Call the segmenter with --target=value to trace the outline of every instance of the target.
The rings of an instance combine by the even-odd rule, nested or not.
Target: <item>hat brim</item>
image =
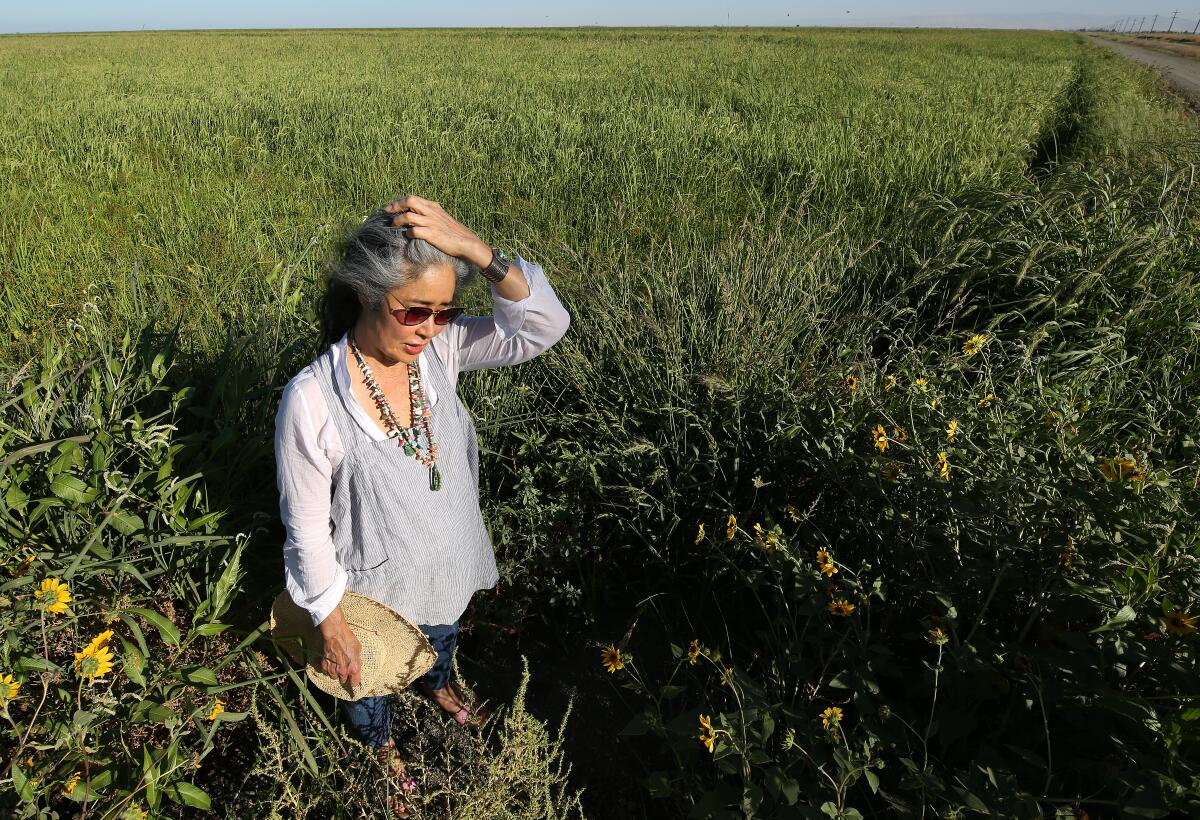
[[[340,603],[343,614],[360,645],[360,685],[352,692],[337,679],[323,672],[318,665],[323,651],[323,641],[307,610],[296,605],[285,589],[273,602],[270,619],[272,635],[297,663],[304,663],[307,676],[317,688],[339,699],[355,701],[364,697],[394,694],[403,690],[432,667],[438,657],[424,633],[414,624],[382,603],[361,594],[347,592]]]

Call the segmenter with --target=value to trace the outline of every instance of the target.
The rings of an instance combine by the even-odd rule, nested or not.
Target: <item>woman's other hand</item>
[[[360,664],[361,644],[350,628],[339,606],[317,626],[323,640],[323,647],[320,663],[320,670],[337,679],[353,694],[360,683],[361,668]]]
[[[464,259],[480,268],[486,267],[492,261],[492,248],[476,234],[449,215],[438,203],[416,196],[407,196],[402,199],[386,204],[385,211],[394,214],[392,224],[406,229],[406,234],[409,238],[422,239],[446,254]]]

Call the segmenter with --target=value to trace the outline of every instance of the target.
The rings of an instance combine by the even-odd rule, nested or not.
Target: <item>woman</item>
[[[570,320],[539,265],[495,251],[431,200],[409,195],[371,214],[344,246],[340,260],[330,271],[320,309],[323,352],[286,385],[277,416],[275,442],[282,518],[288,531],[284,548],[286,588],[294,601],[309,612],[324,641],[321,669],[352,689],[359,684],[359,646],[338,605],[347,589],[378,599],[421,627],[439,655],[434,667],[420,681],[425,693],[462,725],[479,719],[450,675],[459,619],[474,592],[495,585],[498,571],[478,502],[478,438],[471,418],[455,391],[460,372],[522,363],[545,351],[564,335]],[[390,808],[404,814],[402,792],[412,789],[390,735],[388,697],[341,701],[352,736],[377,749],[393,780],[401,785]],[[466,316],[453,302],[478,271],[492,283],[493,316]]]

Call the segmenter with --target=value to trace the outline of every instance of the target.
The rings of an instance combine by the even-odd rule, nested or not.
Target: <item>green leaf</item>
[[[219,634],[231,628],[232,624],[214,623],[207,623],[199,626],[192,630],[192,633],[198,636],[209,636]]]
[[[1092,630],[1091,633],[1102,632],[1116,628],[1135,619],[1137,615],[1136,611],[1129,605],[1125,605],[1110,619],[1104,624]]]
[[[140,686],[145,687],[146,681],[143,673],[145,668],[146,661],[139,649],[121,637],[123,665],[123,670],[125,674],[131,681]]]
[[[116,511],[111,514],[110,518],[110,522],[115,529],[123,535],[129,536],[145,529],[145,525],[141,517],[133,513],[125,511]]]
[[[79,504],[91,502],[97,498],[99,494],[98,490],[89,486],[78,478],[67,474],[62,474],[55,477],[50,488],[55,495],[66,501]]]
[[[214,672],[210,669],[206,667],[197,667],[183,671],[182,676],[187,682],[204,686],[215,686],[218,682]]]
[[[140,608],[131,608],[126,611],[139,615],[152,624],[157,628],[164,642],[173,646],[178,646],[181,638],[179,630],[162,614],[152,609],[138,607]]]
[[[878,776],[873,772],[869,770],[864,771],[864,776],[873,794],[877,794],[880,783]]]
[[[20,765],[14,765],[12,769],[13,781],[14,789],[22,802],[32,802],[33,798],[33,788],[23,769]]]

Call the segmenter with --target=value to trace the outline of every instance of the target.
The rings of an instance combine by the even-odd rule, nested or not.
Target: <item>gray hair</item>
[[[346,237],[326,275],[326,290],[318,305],[323,349],[337,340],[356,323],[362,308],[359,296],[368,310],[379,310],[390,291],[416,280],[432,267],[449,264],[455,275],[455,297],[480,270],[466,260],[446,254],[423,239],[407,238],[402,230],[392,224],[393,215],[381,207],[368,215],[359,228]]]

